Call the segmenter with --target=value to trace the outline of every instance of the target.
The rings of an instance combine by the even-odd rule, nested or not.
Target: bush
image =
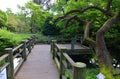
[[[97,77],[95,77],[99,74],[99,70],[97,69],[87,69],[86,74],[86,79],[97,79]]]
[[[22,40],[29,37],[29,35],[21,34],[16,34],[9,32],[10,31],[0,29],[0,55],[5,54],[3,53],[5,48],[9,47],[13,47],[19,44],[21,41]]]

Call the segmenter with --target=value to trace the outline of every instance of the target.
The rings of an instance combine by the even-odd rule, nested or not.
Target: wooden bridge
[[[69,75],[74,79],[85,79],[85,72],[86,64],[79,62],[75,62],[71,59],[67,53],[71,51],[74,51],[74,53],[79,54],[78,52],[84,53],[83,52],[89,51],[89,49],[85,47],[78,49],[76,49],[76,51],[72,49],[72,50],[69,49],[69,45],[67,46],[68,47],[57,44],[55,40],[52,41],[51,46],[49,45],[35,45],[34,47],[34,37],[33,37],[26,40],[22,41],[22,43],[16,47],[14,48],[6,48],[6,54],[0,57],[0,62],[4,62],[3,65],[0,66],[0,72],[6,69],[6,73],[7,79],[41,79],[67,79],[67,76],[66,78],[65,73],[71,74]],[[17,66],[14,65],[14,59],[19,59]],[[78,45],[77,48],[79,48]]]

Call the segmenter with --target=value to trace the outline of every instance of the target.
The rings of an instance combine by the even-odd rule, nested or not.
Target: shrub
[[[97,79],[97,77],[95,77],[99,74],[99,70],[97,69],[87,69],[86,74],[86,79]]]

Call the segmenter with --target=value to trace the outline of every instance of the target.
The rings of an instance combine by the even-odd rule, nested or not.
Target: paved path
[[[29,54],[27,59],[26,62],[25,61],[23,65],[17,74],[15,78],[16,79],[59,79],[59,77],[58,72],[54,63],[52,59],[52,57],[50,53],[50,45],[35,45],[31,53]]]

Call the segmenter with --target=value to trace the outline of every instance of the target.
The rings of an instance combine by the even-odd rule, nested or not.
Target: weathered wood
[[[55,50],[55,46],[56,40],[52,40],[52,47],[53,59],[55,59],[55,52],[56,54]]]
[[[28,48],[29,54],[31,51],[31,47],[32,43],[31,42],[32,38],[28,38],[29,42],[28,43]]]
[[[55,62],[57,59],[57,64],[61,65],[60,66],[59,73],[60,75],[60,79],[64,79],[63,78],[65,71],[69,71],[68,72],[71,76],[73,79],[85,79],[85,75],[86,71],[85,72],[86,64],[79,62],[75,63],[70,57],[68,54],[72,53],[76,52],[74,53],[83,54],[91,54],[89,53],[85,53],[91,50],[87,47],[85,46],[81,46],[83,47],[79,46],[82,48],[76,49],[77,48],[73,49],[72,49],[68,47],[63,45],[59,45],[56,43],[54,43],[52,42],[53,45],[50,45],[54,47],[51,47],[51,51],[54,53],[52,53],[54,58],[55,58]],[[60,58],[60,62],[58,62],[59,60]],[[78,46],[76,47],[78,48]],[[71,53],[68,53],[69,52]]]
[[[9,64],[10,63],[6,63],[1,67],[0,68],[0,72],[4,70]]]
[[[71,50],[73,50],[75,48],[76,38],[72,38],[71,41],[72,39],[71,44]]]
[[[6,54],[0,57],[0,61],[4,60],[5,58],[9,56],[9,54]]]
[[[6,53],[10,54],[9,55],[6,59],[6,62],[9,62],[9,64],[6,68],[7,75],[7,79],[14,79],[14,71],[13,58],[13,52],[12,48],[7,48],[5,49]]]
[[[18,73],[16,74],[15,79],[59,79],[59,75],[56,67],[51,56],[50,51],[50,45],[35,45],[31,52],[28,56],[27,59],[21,67]]]
[[[26,51],[26,40],[24,40],[22,41],[23,45],[23,52],[21,53],[24,60],[25,62],[27,58]]]
[[[31,52],[31,50],[33,47],[35,39],[32,37],[33,38],[29,38],[29,40],[22,41],[22,43],[14,48],[6,48],[5,50],[7,54],[2,55],[0,58],[0,62],[3,60],[5,60],[5,63],[1,66],[0,67],[0,71],[3,71],[6,67],[7,79],[14,79],[14,76],[24,61],[27,59],[26,52],[27,46],[29,48],[29,52]],[[14,71],[14,62],[13,64],[14,58],[15,58],[20,55],[21,53],[22,55],[22,59],[15,69]],[[15,52],[16,52],[16,53],[15,54],[13,57],[14,52]],[[25,44],[28,43],[27,45]],[[16,51],[17,51],[18,51],[17,53]]]
[[[34,44],[36,36],[35,38],[34,34],[31,38],[32,38],[32,46],[31,44],[32,48],[33,48],[35,44]]]
[[[63,53],[67,52],[66,51],[66,47],[61,47],[60,50],[60,79],[62,79],[62,75],[64,75],[64,70],[62,60],[63,62]]]
[[[24,45],[22,44],[21,44],[17,46],[13,49],[13,52],[17,50]]]
[[[85,73],[86,65],[86,64],[79,62],[77,62],[75,67],[74,65],[74,68],[73,79],[87,79],[85,77],[86,71]]]

